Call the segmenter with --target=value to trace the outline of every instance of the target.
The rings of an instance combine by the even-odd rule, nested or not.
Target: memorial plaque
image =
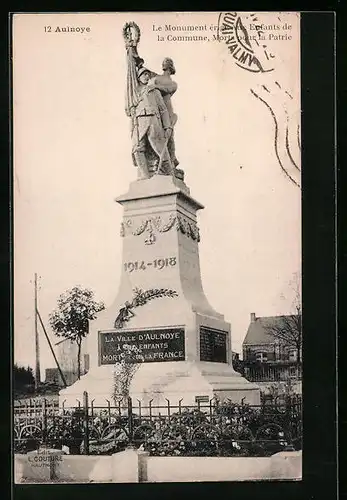
[[[164,329],[158,329],[138,331],[99,331],[99,365],[119,363],[123,360],[130,363],[177,361],[185,361],[185,341],[183,328],[166,328]]]
[[[207,327],[201,326],[200,329],[200,361],[207,361],[218,362],[227,363],[227,332],[222,331],[213,329]]]
[[[195,396],[195,402],[198,403],[209,403],[210,399],[208,395],[204,396]]]

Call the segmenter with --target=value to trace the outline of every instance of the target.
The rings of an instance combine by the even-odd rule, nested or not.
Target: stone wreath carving
[[[200,241],[200,237],[199,230],[198,226],[196,224],[189,221],[185,218],[181,216],[177,216],[176,221],[176,228],[182,233],[194,240],[198,242]]]
[[[133,223],[131,219],[126,219],[121,224],[121,229],[120,233],[121,237],[126,237],[130,232],[133,236],[137,236],[146,232],[145,244],[150,245],[156,242],[156,237],[155,232],[163,233],[168,231],[174,227],[183,234],[191,238],[195,241],[200,242],[200,237],[199,230],[196,224],[179,215],[170,214],[168,220],[165,224],[159,216],[153,216],[143,220],[138,227],[133,228]]]
[[[137,307],[145,305],[147,302],[156,298],[169,297],[173,298],[178,296],[178,293],[174,290],[166,288],[156,289],[150,289],[146,291],[138,288],[133,289],[134,296],[132,302],[126,301],[124,306],[120,308],[118,315],[114,323],[114,328],[123,328],[125,323],[129,321],[136,314],[132,311]]]

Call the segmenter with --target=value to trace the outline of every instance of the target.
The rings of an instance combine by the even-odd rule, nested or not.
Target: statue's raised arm
[[[132,116],[133,112],[137,105],[138,101],[138,89],[139,85],[137,77],[137,68],[141,66],[144,62],[138,55],[137,48],[140,38],[140,30],[137,24],[133,22],[129,22],[124,25],[123,30],[123,38],[124,38],[127,56],[127,78],[126,85],[125,108],[127,116]]]

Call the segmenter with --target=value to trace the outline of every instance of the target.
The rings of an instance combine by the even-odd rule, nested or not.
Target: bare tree
[[[280,316],[276,322],[272,323],[265,327],[266,333],[270,335],[284,345],[295,348],[297,352],[296,362],[298,367],[301,365],[302,335],[302,322],[301,289],[301,282],[299,274],[295,274],[290,283],[290,287],[294,293],[294,298],[292,304],[292,314]]]
[[[278,322],[277,322],[266,327],[266,332],[274,338],[278,340],[282,343],[288,346],[293,347],[297,350],[297,363],[300,364],[301,362],[302,333],[301,310],[300,312],[298,309],[297,314],[282,316],[280,316]]]

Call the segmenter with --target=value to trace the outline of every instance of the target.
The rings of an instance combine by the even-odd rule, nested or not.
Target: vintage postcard
[[[302,455],[301,198],[300,14],[295,12],[232,12],[19,13],[12,16],[13,91],[14,279],[13,455],[16,483],[111,483],[276,480],[301,480]]]

